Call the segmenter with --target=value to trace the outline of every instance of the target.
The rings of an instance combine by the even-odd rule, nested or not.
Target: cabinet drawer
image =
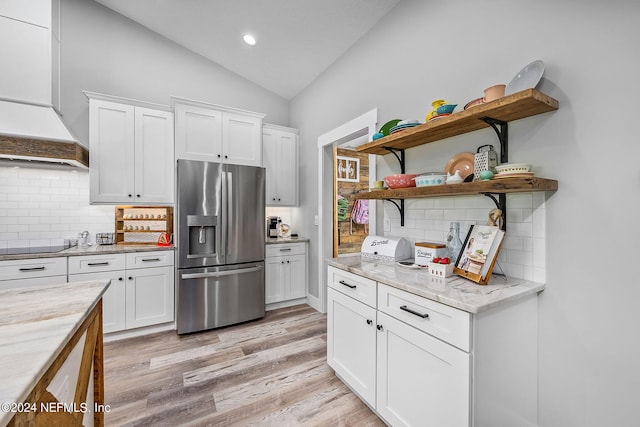
[[[126,254],[126,268],[129,269],[143,268],[167,266],[174,266],[174,252],[170,250],[165,251],[134,252]]]
[[[265,257],[273,257],[287,255],[294,255],[305,254],[306,250],[304,241],[300,243],[274,244],[266,244]]]
[[[67,283],[67,275],[56,275],[58,276],[36,277],[23,279],[7,280],[0,281],[0,290],[6,290],[6,289],[41,286],[46,286],[58,284],[63,284]]]
[[[69,274],[82,274],[87,273],[120,270],[125,270],[125,254],[105,254],[103,255],[77,256],[69,256]]]
[[[0,280],[9,280],[41,277],[67,275],[67,257],[55,257],[53,258],[42,258],[15,260],[0,261]]]
[[[468,352],[470,351],[470,314],[466,312],[445,305],[380,283],[378,287],[378,310],[383,312],[399,320]]]
[[[376,308],[376,282],[370,279],[342,270],[329,266],[328,269],[328,286],[337,290],[347,295],[372,307]]]

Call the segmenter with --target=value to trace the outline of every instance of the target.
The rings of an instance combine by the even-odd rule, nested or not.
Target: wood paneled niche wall
[[[367,236],[369,229],[368,224],[357,224],[351,217],[356,196],[360,192],[369,192],[369,165],[368,154],[335,147],[333,158],[334,183],[333,248],[333,256],[351,253],[360,252],[362,243]],[[344,198],[345,202],[338,203],[339,198]],[[375,201],[365,201],[370,204]]]

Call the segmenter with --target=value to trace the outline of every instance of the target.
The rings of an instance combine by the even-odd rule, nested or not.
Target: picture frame
[[[336,156],[336,173],[337,181],[350,182],[360,182],[360,159],[356,158],[347,157],[341,156]]]

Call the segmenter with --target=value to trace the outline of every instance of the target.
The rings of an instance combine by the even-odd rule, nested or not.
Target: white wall
[[[546,63],[545,77],[539,89],[560,101],[559,111],[510,123],[510,160],[532,162],[538,175],[559,180],[559,189],[546,200],[546,290],[541,294],[539,309],[539,421],[541,426],[636,426],[637,391],[640,387],[640,370],[634,368],[640,357],[640,342],[636,339],[640,315],[636,302],[640,297],[637,275],[629,267],[635,264],[634,242],[638,235],[636,215],[640,206],[640,149],[634,125],[638,91],[636,83],[640,59],[635,45],[640,38],[640,3],[625,0],[568,2],[548,0],[459,0],[440,2],[403,0],[374,29],[291,103],[291,125],[301,129],[301,233],[312,237],[310,256],[317,256],[317,228],[312,225],[317,209],[317,136],[377,106],[381,124],[393,118],[424,119],[432,100],[443,98],[461,105],[481,95],[484,88],[497,83],[507,83],[524,65],[538,58]],[[408,150],[407,172],[439,170],[453,154],[497,141],[489,129]],[[378,177],[398,170],[394,156],[380,158]],[[310,280],[316,280],[318,271],[310,271]],[[317,291],[318,281],[310,283]]]
[[[65,122],[83,143],[88,146],[88,102],[82,91],[84,90],[169,105],[171,95],[265,113],[267,122],[287,126],[289,119],[289,105],[286,100],[268,91],[118,14],[92,0],[61,0],[61,108]]]

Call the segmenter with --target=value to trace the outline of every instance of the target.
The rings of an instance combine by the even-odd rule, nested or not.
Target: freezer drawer
[[[181,334],[226,326],[263,317],[265,313],[265,284],[264,262],[257,262],[237,265],[177,270],[177,333]]]

